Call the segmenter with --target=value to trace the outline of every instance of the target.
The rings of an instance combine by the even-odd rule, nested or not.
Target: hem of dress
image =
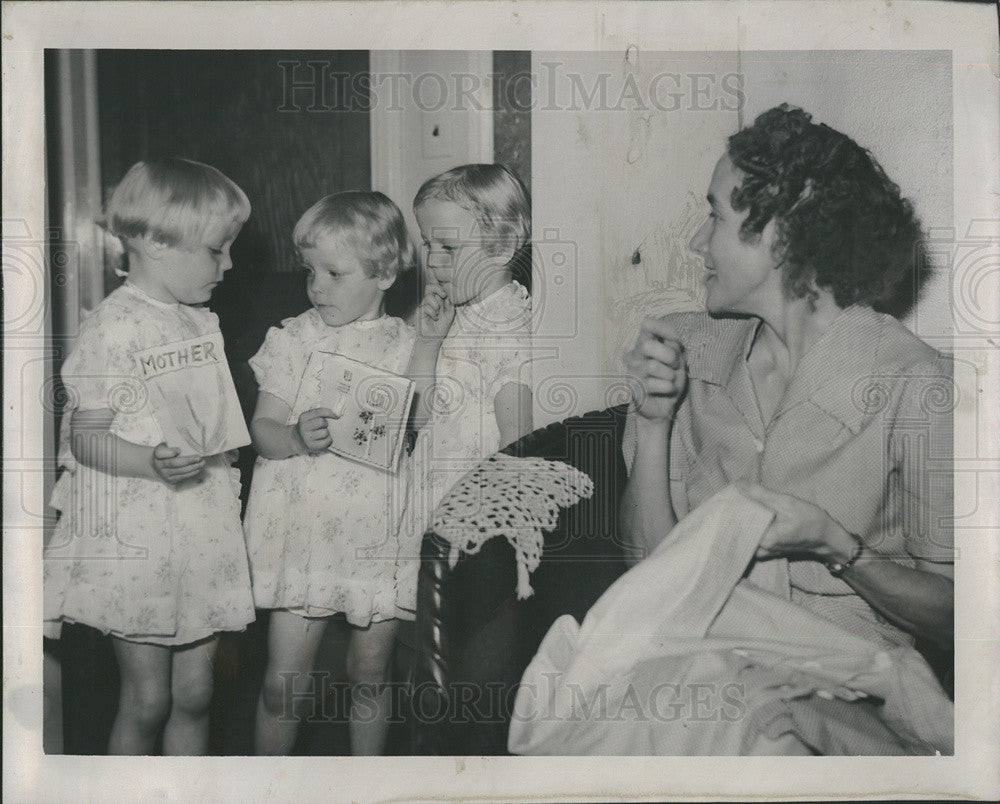
[[[173,635],[151,634],[138,634],[128,633],[104,626],[86,622],[83,620],[68,616],[64,616],[57,620],[45,620],[43,627],[43,636],[52,639],[59,639],[61,635],[61,628],[64,623],[71,624],[84,625],[99,631],[105,636],[112,636],[124,641],[145,644],[152,644],[168,647],[177,647],[200,642],[220,633],[235,633],[244,632],[253,621],[248,622],[237,628],[205,629],[198,629]]]
[[[308,619],[326,619],[331,618],[339,614],[343,614],[347,622],[352,625],[363,628],[373,623],[384,622],[399,618],[396,613],[387,613],[379,611],[371,611],[366,618],[340,608],[330,608],[313,605],[256,604],[258,609],[269,611],[284,611]]]

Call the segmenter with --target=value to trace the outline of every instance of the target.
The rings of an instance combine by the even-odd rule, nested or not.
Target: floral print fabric
[[[108,296],[83,322],[77,343],[61,369],[66,401],[60,440],[60,474],[50,504],[62,513],[44,553],[44,614],[47,636],[58,637],[61,621],[80,622],[128,640],[166,645],[184,645],[220,631],[241,630],[254,619],[249,573],[239,516],[239,475],[224,454],[208,457],[203,479],[171,486],[160,480],[112,476],[76,463],[69,449],[70,421],[76,411],[111,409],[115,415],[110,431],[128,442],[153,447],[163,440],[148,394],[133,365],[134,352],[219,331],[217,316],[203,308],[158,302],[127,282]]]
[[[407,561],[401,562],[397,583],[401,617],[412,619],[415,606],[420,544],[438,504],[449,490],[467,473],[500,448],[500,436],[494,408],[495,395],[508,383],[519,383],[531,387],[531,303],[526,289],[517,282],[512,282],[485,298],[458,308],[455,319],[439,353],[431,402],[431,419],[418,436],[415,448],[407,507],[401,541]]]
[[[257,459],[244,523],[256,606],[269,609],[287,609],[306,616],[326,616],[343,611],[350,623],[360,626],[395,617],[395,570],[399,553],[397,530],[405,500],[406,459],[403,455],[396,475],[327,452],[278,460]],[[317,311],[312,309],[270,330],[260,351],[250,361],[262,392],[268,392],[293,409],[299,383],[311,353],[317,350],[337,353],[396,374],[405,374],[415,339],[414,331],[399,319],[387,316],[337,327],[326,326]]]

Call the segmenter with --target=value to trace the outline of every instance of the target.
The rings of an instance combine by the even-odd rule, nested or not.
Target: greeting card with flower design
[[[216,332],[209,334],[140,351],[133,354],[138,377],[142,380],[154,416],[162,432],[163,439],[169,446],[179,448],[182,454],[214,455],[250,444],[250,438],[225,356],[222,335]]]
[[[414,392],[414,383],[405,377],[335,353],[316,351],[311,354],[301,380],[290,418],[294,422],[304,411],[323,407],[331,409],[338,417],[326,420],[332,441],[329,450],[344,457],[395,473],[405,438],[405,429]]]

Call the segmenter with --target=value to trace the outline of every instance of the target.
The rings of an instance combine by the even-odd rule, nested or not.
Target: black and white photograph
[[[1000,101],[997,10],[989,3],[768,2],[532,3],[32,3],[3,5],[4,573],[4,794],[14,800],[628,801],[680,798],[993,798],[1000,793],[997,669],[1000,665],[1000,446],[996,413],[1000,389]]]

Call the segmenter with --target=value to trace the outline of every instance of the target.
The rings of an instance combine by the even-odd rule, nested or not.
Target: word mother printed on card
[[[216,332],[177,342],[170,343],[137,352],[133,354],[139,377],[143,382],[165,442],[170,446],[180,448],[182,452],[208,456],[244,446],[251,443],[229,368],[225,360],[222,333]]]

